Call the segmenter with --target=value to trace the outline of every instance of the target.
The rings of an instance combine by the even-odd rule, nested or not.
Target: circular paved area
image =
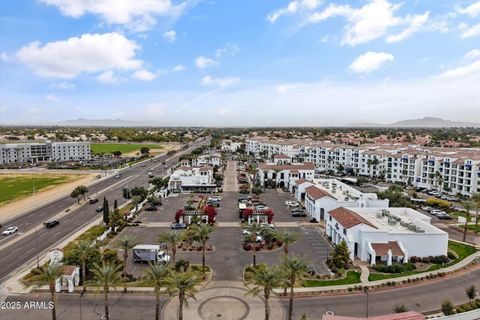
[[[206,288],[201,290],[196,296],[197,300],[189,300],[189,306],[184,308],[184,319],[193,320],[232,320],[255,319],[264,319],[264,301],[260,297],[246,296],[247,289],[243,287],[243,282],[233,282],[213,281]],[[167,302],[162,311],[162,319],[167,320],[178,320],[178,297],[174,297]],[[285,319],[285,312],[281,301],[274,297],[270,299],[271,319]]]

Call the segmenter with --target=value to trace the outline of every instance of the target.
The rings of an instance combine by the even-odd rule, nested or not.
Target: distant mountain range
[[[127,120],[119,119],[90,119],[80,118],[78,119],[61,121],[52,123],[49,124],[59,126],[75,126],[96,127],[134,127],[145,126],[146,124],[142,122],[136,121]]]
[[[480,123],[464,122],[445,120],[440,118],[430,117],[425,117],[421,119],[413,119],[398,121],[394,123],[390,124],[366,123],[358,123],[350,125],[353,127],[380,127],[403,128],[441,128],[464,127],[480,127]]]

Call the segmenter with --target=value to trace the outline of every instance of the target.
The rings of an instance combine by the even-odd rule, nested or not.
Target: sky
[[[457,121],[480,122],[480,1],[390,0],[329,1],[325,0],[18,0],[0,2],[0,125],[18,123],[41,124],[79,118],[96,119],[120,119],[167,126],[321,126],[361,123],[387,123],[430,116]]]

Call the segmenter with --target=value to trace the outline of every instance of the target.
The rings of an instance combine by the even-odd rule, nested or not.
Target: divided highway
[[[144,161],[145,166],[136,165],[121,171],[122,175],[121,179],[115,179],[113,176],[89,187],[89,192],[86,196],[93,194],[100,200],[97,204],[91,205],[87,202],[59,219],[60,225],[50,229],[43,228],[43,223],[75,204],[76,200],[66,196],[33,211],[27,213],[8,222],[8,225],[19,226],[19,233],[0,240],[0,276],[0,284],[14,271],[28,263],[39,254],[75,232],[102,214],[95,211],[95,207],[102,204],[102,200],[105,196],[112,206],[116,198],[120,206],[126,201],[122,195],[122,190],[126,185],[130,188],[137,186],[145,186],[149,183],[148,173],[151,169],[156,176],[166,174],[162,162],[165,161],[169,168],[178,161],[180,156],[203,144],[208,143],[209,139],[200,139],[191,144],[188,149],[170,157],[166,155],[157,156],[155,161]],[[16,239],[29,230],[28,236]]]

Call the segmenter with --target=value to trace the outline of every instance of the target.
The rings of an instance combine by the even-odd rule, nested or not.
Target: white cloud
[[[201,69],[204,69],[218,64],[218,62],[211,59],[207,57],[203,56],[200,56],[196,58],[195,63],[196,66]]]
[[[292,15],[302,11],[307,10],[305,11],[316,9],[322,1],[316,0],[303,0],[301,1],[292,1],[285,7],[274,11],[267,15],[267,20],[272,23],[276,22],[280,17],[288,15]]]
[[[461,23],[459,27],[461,31],[461,37],[464,38],[468,38],[476,36],[480,36],[480,23],[470,26],[465,23]]]
[[[58,7],[62,14],[71,17],[78,18],[89,13],[99,16],[101,20],[109,24],[125,25],[130,29],[134,31],[142,32],[149,29],[158,22],[154,16],[176,16],[182,13],[187,4],[184,2],[176,6],[172,4],[171,0],[93,0],[40,0],[46,4]]]
[[[164,37],[168,42],[173,43],[176,41],[176,31],[172,30],[165,32],[163,36],[164,36]]]
[[[177,72],[181,72],[186,70],[186,66],[179,64],[177,65],[173,68],[173,71]]]
[[[219,58],[223,56],[232,56],[236,55],[239,51],[239,49],[237,45],[229,43],[228,42],[225,46],[216,50],[215,55],[218,59]]]
[[[112,84],[117,83],[119,82],[119,78],[116,76],[112,70],[108,70],[104,72],[97,76],[97,79],[100,83],[105,84]]]
[[[331,4],[321,12],[316,12],[312,14],[307,18],[306,23],[318,23],[334,17],[340,16],[345,18],[347,22],[342,40],[342,44],[354,46],[359,44],[366,43],[379,38],[387,36],[389,31],[394,28],[406,25],[406,29],[399,34],[390,37],[390,42],[400,41],[418,31],[428,18],[428,11],[422,15],[418,15],[401,17],[395,15],[395,13],[401,6],[401,4],[393,4],[386,0],[371,0],[363,6],[357,9],[347,5]]]
[[[372,72],[382,67],[385,63],[394,61],[394,56],[391,54],[383,52],[368,52],[358,57],[350,66],[349,69],[356,73],[360,73],[364,74]]]
[[[474,49],[465,54],[464,58],[470,60],[477,59],[475,58],[480,58],[480,49]]]
[[[157,75],[145,69],[142,69],[135,71],[132,76],[132,78],[142,81],[150,81],[154,80],[157,76]]]
[[[423,15],[416,15],[406,18],[411,21],[409,21],[409,26],[401,32],[397,34],[393,35],[389,35],[386,39],[387,42],[391,43],[401,41],[407,38],[418,31],[424,26],[428,19],[430,14],[427,10]]]
[[[52,84],[52,88],[53,87],[57,89],[66,90],[72,90],[76,88],[75,84],[69,82],[63,81],[65,82],[56,83]]]
[[[457,7],[456,11],[461,14],[469,15],[471,17],[475,17],[480,16],[480,1],[478,1],[464,8],[462,7]]]
[[[57,95],[53,94],[49,94],[45,96],[45,99],[50,102],[57,102],[61,100]]]
[[[283,85],[278,85],[275,90],[276,90],[277,93],[281,94],[285,94],[292,91],[294,89],[294,85],[288,84],[281,84]]]
[[[442,78],[451,79],[455,79],[473,76],[477,77],[480,76],[480,59],[469,64],[462,66],[446,70],[441,74],[437,77]]]
[[[234,77],[214,78],[210,76],[206,76],[202,79],[201,83],[204,85],[209,86],[215,86],[223,88],[229,86],[233,85],[239,82],[239,78]]]
[[[55,77],[67,79],[72,79],[82,73],[93,73],[116,69],[126,70],[139,68],[143,62],[135,59],[136,50],[141,49],[136,43],[128,39],[122,35],[114,32],[105,34],[85,34],[80,37],[73,37],[63,41],[50,42],[41,46],[40,42],[33,42],[28,45],[23,47],[16,53],[16,57],[21,61],[33,69],[36,74],[47,77]]]

